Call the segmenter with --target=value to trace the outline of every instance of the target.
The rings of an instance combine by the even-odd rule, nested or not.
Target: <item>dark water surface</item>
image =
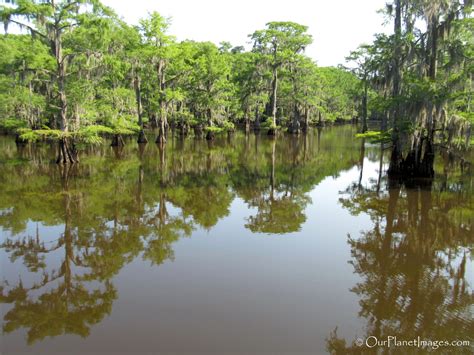
[[[473,259],[474,181],[469,166],[442,154],[437,157],[435,182],[409,188],[386,181],[388,151],[354,138],[355,127],[346,126],[313,130],[306,136],[270,139],[263,135],[220,137],[211,144],[202,140],[170,140],[164,151],[151,143],[141,150],[131,141],[120,151],[105,146],[81,152],[81,164],[68,170],[51,163],[55,149],[45,145],[18,150],[12,137],[0,137],[0,206],[1,312],[3,331],[0,347],[1,354],[104,353],[296,353],[322,354],[333,348],[349,354],[358,346],[351,344],[358,338],[396,336],[400,339],[469,340],[474,345],[473,303],[474,265]],[[472,348],[450,348],[454,353],[471,352]],[[412,349],[399,349],[402,354]]]

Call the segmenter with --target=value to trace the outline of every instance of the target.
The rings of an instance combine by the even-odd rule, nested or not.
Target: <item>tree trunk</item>
[[[73,143],[71,143],[67,137],[68,129],[67,108],[68,110],[67,98],[65,89],[66,69],[66,63],[62,51],[62,40],[60,30],[56,29],[54,32],[55,36],[54,41],[55,54],[57,66],[57,80],[58,86],[59,108],[59,127],[62,133],[62,135],[58,143],[58,155],[56,161],[57,164],[73,164],[78,162],[77,156],[77,152]]]
[[[392,153],[388,172],[389,176],[400,176],[402,173],[402,167],[403,163],[401,139],[400,134],[401,134],[399,125],[400,115],[399,105],[397,102],[392,111],[391,115],[393,131],[392,134]],[[401,47],[401,0],[395,0],[395,20],[394,24],[395,40],[395,47],[393,59],[393,77],[392,98],[397,99],[400,94],[401,68],[400,69]]]
[[[368,84],[365,77],[364,82],[364,92],[362,102],[362,133],[365,133],[368,129],[367,125],[368,107],[367,108],[368,102]]]
[[[276,125],[277,103],[277,99],[278,77],[278,73],[277,68],[274,64],[273,69],[272,90],[270,101],[271,108],[272,126],[273,127],[270,127],[268,131],[268,135],[275,135],[276,133]]]
[[[309,128],[309,108],[307,107],[305,107],[304,116],[304,123],[302,128],[303,132],[307,132]]]
[[[15,138],[15,142],[17,146],[25,146],[28,142],[20,137],[20,134],[16,134]]]
[[[111,145],[113,147],[123,147],[125,145],[124,142],[123,137],[119,134],[115,134],[112,140]]]
[[[134,82],[134,86],[136,98],[137,110],[138,120],[138,124],[140,128],[140,130],[138,138],[137,143],[141,144],[145,144],[149,142],[148,141],[144,132],[144,127],[142,113],[142,109],[141,88],[141,80],[138,74],[135,74]]]
[[[248,135],[250,131],[250,122],[249,113],[249,109],[247,106],[244,113],[245,129],[245,134]]]
[[[58,35],[56,41],[57,62],[58,74],[58,79],[59,111],[59,126],[62,133],[63,134],[58,143],[58,156],[56,160],[56,164],[73,164],[78,162],[77,152],[75,148],[74,143],[69,141],[67,137],[68,131],[67,108],[67,98],[65,90],[65,79],[66,75],[64,58],[62,56],[62,52],[60,36]]]
[[[68,139],[64,137],[60,139],[58,145],[58,155],[56,161],[57,164],[69,164],[67,163],[73,164],[79,162],[78,156],[77,155],[77,151],[74,145],[74,143],[70,143]]]
[[[259,131],[260,129],[260,108],[258,103],[257,102],[255,109],[255,116],[254,131]]]
[[[150,122],[152,128],[155,129],[159,126],[157,117],[156,113],[152,112],[149,112]]]
[[[273,125],[276,126],[277,103],[277,98],[278,78],[278,74],[276,66],[273,70],[272,92],[272,99],[271,103],[272,111],[272,115]]]
[[[167,124],[168,126],[167,119],[167,111],[166,104],[164,101],[160,101],[160,115],[159,128],[159,132],[158,136],[156,140],[156,143],[161,144],[166,144],[166,140]]]
[[[438,21],[435,17],[430,25],[430,39],[431,45],[430,43],[431,50],[430,57],[429,75],[430,79],[435,80],[437,75],[438,52]]]
[[[440,108],[431,102],[425,102],[424,107],[427,112],[427,117],[417,117],[417,129],[411,135],[411,144],[408,152],[405,158],[403,158],[402,146],[399,119],[400,112],[398,103],[392,113],[394,125],[394,133],[392,136],[393,149],[388,173],[390,177],[397,177],[405,179],[428,178],[430,179],[434,177],[434,143],[436,126]],[[436,79],[438,60],[438,21],[437,17],[431,17],[428,22],[428,37],[429,49],[427,52],[429,66],[428,71],[428,78],[434,83]],[[400,0],[396,0],[397,7],[395,23],[396,42],[395,53],[395,69],[394,86],[392,95],[395,98],[400,95],[400,83],[401,79],[399,57],[400,59],[400,45],[401,25]]]
[[[59,115],[59,126],[61,131],[65,133],[69,132],[68,131],[67,110],[67,99],[65,91],[65,64],[63,58],[59,58],[58,61],[58,85],[59,107],[60,108]]]
[[[206,113],[207,115],[207,119],[208,127],[211,128],[213,127],[212,112],[213,111],[209,108],[208,108]],[[215,135],[214,131],[210,130],[208,130],[206,136],[206,138],[209,142],[209,140],[213,140],[215,139]]]
[[[294,105],[294,111],[292,121],[288,130],[289,133],[295,134],[299,134],[300,132],[300,113],[296,102]]]
[[[196,138],[202,138],[203,132],[203,128],[201,124],[199,124],[194,127],[194,133]]]
[[[160,89],[159,96],[160,114],[159,129],[159,133],[155,143],[162,145],[166,144],[166,139],[168,126],[167,117],[167,104],[165,94],[166,85],[165,80],[165,62],[163,59],[159,59],[157,66],[157,72],[159,88]]]
[[[317,125],[318,127],[322,127],[323,125],[322,115],[321,111],[318,111],[318,121]]]

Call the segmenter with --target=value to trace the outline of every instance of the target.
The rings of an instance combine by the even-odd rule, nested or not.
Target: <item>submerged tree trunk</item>
[[[206,135],[206,138],[208,141],[216,139],[215,138],[215,134],[213,130],[212,129],[213,125],[212,114],[212,110],[209,108],[208,107],[206,115],[207,113],[208,128],[209,128]]]
[[[430,99],[426,99],[421,102],[421,107],[415,109],[414,115],[415,129],[410,135],[410,139],[404,139],[409,142],[410,146],[403,151],[402,133],[408,135],[401,131],[401,124],[400,119],[401,113],[399,105],[397,103],[392,113],[393,117],[394,127],[392,139],[392,154],[388,173],[390,177],[396,177],[405,179],[420,178],[434,178],[434,141],[437,122],[443,111],[442,105],[434,104]],[[424,61],[429,64],[425,78],[435,85],[437,72],[438,58],[438,15],[433,14],[428,18],[427,45]],[[393,98],[397,98],[401,93],[400,87],[401,77],[400,73],[401,21],[401,15],[400,4],[401,0],[396,0],[395,34],[396,42],[394,64],[395,62],[395,76],[393,80]]]
[[[321,110],[318,110],[318,119],[317,126],[319,127],[323,127],[324,125],[322,114]]]
[[[15,142],[17,146],[23,146],[27,144],[28,142],[20,137],[20,134],[16,134],[15,138]]]
[[[300,113],[297,105],[295,102],[294,107],[294,111],[292,120],[288,129],[288,132],[292,134],[299,134],[300,132]]]
[[[211,131],[208,131],[206,135],[206,140],[210,141],[215,139],[215,133]]]
[[[302,129],[305,134],[308,131],[309,127],[309,108],[307,107],[305,107],[304,116],[304,123]]]
[[[113,147],[123,147],[125,144],[123,138],[121,134],[115,134],[112,140],[111,145]]]
[[[203,126],[201,124],[197,124],[199,125],[194,126],[194,134],[196,138],[202,138],[203,134]]]
[[[422,139],[421,142],[411,149],[402,163],[402,169],[403,177],[412,178],[430,178],[434,177],[434,170],[433,166],[434,162],[434,149],[433,142],[429,139]]]
[[[244,113],[245,129],[245,134],[248,135],[250,131],[250,124],[249,109],[247,106]]]
[[[58,147],[58,155],[56,161],[57,164],[69,164],[67,163],[73,164],[79,162],[77,151],[75,146],[73,142],[71,142],[66,138],[64,137],[59,140]]]

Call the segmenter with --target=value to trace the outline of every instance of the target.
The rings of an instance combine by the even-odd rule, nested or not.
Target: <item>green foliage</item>
[[[292,22],[269,22],[266,29],[255,31],[250,37],[254,44],[254,51],[260,53],[273,65],[281,66],[286,62],[291,61],[296,55],[304,50],[306,46],[312,43],[312,39],[310,35],[306,33],[308,28],[307,26],[302,25]]]
[[[347,58],[351,63],[353,72],[360,78],[364,88],[364,97],[369,100],[368,107],[372,116],[383,119],[392,129],[392,140],[399,154],[391,165],[397,169],[401,166],[415,166],[409,162],[401,164],[407,156],[431,154],[431,147],[439,142],[444,147],[460,148],[469,146],[470,134],[474,121],[472,110],[472,82],[474,43],[474,22],[472,18],[472,2],[454,0],[445,3],[441,1],[395,1],[387,5],[386,12],[389,18],[394,20],[395,27],[392,35],[376,34],[372,44],[362,45]],[[415,160],[421,164],[432,160],[429,156]]]
[[[272,121],[274,120],[270,117],[267,117],[263,123],[262,122],[262,127],[268,129],[276,129],[279,127]]]
[[[338,69],[331,69],[337,74],[330,76],[321,73],[320,68],[302,53],[312,40],[307,33],[307,27],[291,22],[269,22],[264,30],[254,32],[251,36],[255,47],[249,52],[225,42],[219,47],[210,42],[178,41],[168,33],[170,21],[155,11],[139,21],[139,26],[130,26],[120,20],[98,1],[78,1],[72,6],[60,0],[54,7],[50,4],[39,5],[31,1],[22,1],[17,8],[1,8],[3,24],[21,22],[30,35],[3,35],[0,40],[0,49],[4,54],[0,62],[0,123],[9,130],[25,128],[20,134],[29,141],[70,137],[80,144],[100,144],[104,137],[112,134],[133,135],[140,131],[139,124],[154,125],[163,120],[166,128],[171,120],[176,124],[189,127],[201,125],[211,130],[234,131],[236,123],[256,121],[258,116],[262,116],[271,96],[272,71],[276,69],[279,75],[278,112],[289,119],[296,105],[300,112],[307,112],[306,117],[314,122],[319,112],[323,112],[323,120],[347,119],[353,110],[349,100],[349,89],[334,90],[339,85],[348,86],[351,78]],[[68,59],[67,73],[58,72],[56,53],[51,51],[51,42],[56,34],[63,31],[61,42],[63,53]],[[277,128],[277,123],[263,122],[264,128]],[[53,127],[64,127],[69,133],[58,133]],[[63,93],[58,93],[60,77],[64,82]],[[141,98],[140,113],[137,107],[137,89]],[[67,110],[64,104],[60,97],[67,97]],[[61,110],[65,112],[65,122],[61,122]],[[26,18],[36,19],[32,23],[26,22]],[[285,124],[283,117],[278,124]]]
[[[364,133],[360,133],[356,134],[356,137],[359,138],[367,139],[369,142],[374,143],[389,143],[391,140],[391,131],[368,131]]]
[[[205,127],[205,131],[207,132],[216,133],[220,133],[224,131],[224,128],[216,126],[207,126],[209,127]]]
[[[50,140],[54,140],[56,141],[62,138],[69,137],[70,133],[59,130],[51,129],[43,129],[33,130],[29,128],[21,128],[17,130],[17,131],[21,139],[28,142],[35,142],[46,139]]]
[[[8,131],[16,132],[18,129],[22,128],[26,128],[26,122],[15,119],[9,118],[11,119],[5,119],[0,121],[0,127]]]
[[[357,103],[356,99],[359,91],[359,81],[355,75],[349,71],[341,68],[329,67],[323,67],[321,68],[316,68],[316,75],[317,79],[320,83],[319,94],[320,100],[317,104],[318,109],[327,121],[341,120],[346,121],[353,119],[357,114]]]
[[[94,145],[98,145],[102,143],[102,135],[107,134],[111,134],[115,131],[111,128],[99,125],[88,125],[90,126],[81,127],[78,131],[73,133],[74,138],[81,143]]]
[[[222,129],[225,131],[233,131],[235,130],[235,126],[234,123],[228,121],[224,121],[222,124]]]
[[[36,142],[42,140],[48,140],[57,141],[63,138],[73,138],[76,143],[88,145],[98,145],[103,143],[103,137],[107,135],[117,134],[124,135],[131,135],[136,133],[139,129],[137,125],[129,126],[118,126],[113,128],[101,125],[90,125],[82,127],[76,131],[65,132],[60,130],[51,129],[47,128],[34,130],[27,128],[20,128],[16,130],[22,140],[29,142]]]

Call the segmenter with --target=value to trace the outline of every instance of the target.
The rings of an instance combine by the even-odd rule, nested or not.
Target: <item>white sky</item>
[[[383,16],[375,12],[384,7],[387,0],[198,0],[161,0],[157,1],[145,0],[102,0],[104,4],[111,7],[130,24],[137,24],[139,18],[145,17],[149,11],[158,11],[161,15],[172,18],[170,33],[180,40],[190,39],[198,41],[211,41],[217,44],[222,41],[229,41],[233,46],[248,45],[248,35],[258,29],[263,29],[266,23],[272,21],[292,21],[309,26],[309,32],[313,37],[313,43],[305,52],[322,66],[342,64],[346,56],[361,43],[371,43],[374,33],[387,31],[391,29],[383,27]]]

